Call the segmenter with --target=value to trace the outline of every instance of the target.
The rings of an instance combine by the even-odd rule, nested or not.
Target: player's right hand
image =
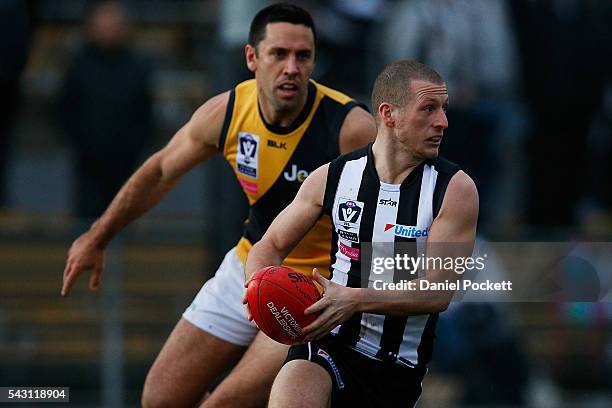
[[[63,275],[63,285],[61,291],[61,296],[67,296],[79,276],[86,271],[91,270],[92,274],[89,281],[89,289],[93,291],[99,288],[102,273],[104,268],[104,263],[105,249],[97,247],[87,232],[75,240],[68,252],[68,256],[66,266]]]

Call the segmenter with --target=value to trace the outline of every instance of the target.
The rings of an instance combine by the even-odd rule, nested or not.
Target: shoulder
[[[377,132],[375,123],[373,117],[366,110],[359,106],[354,106],[348,113],[344,121],[340,130],[339,141],[340,153],[346,153],[361,148],[374,140]]]
[[[189,122],[189,132],[191,137],[196,139],[209,145],[213,145],[218,147],[225,116],[230,98],[231,91],[227,91],[213,97],[208,100],[197,109],[192,116]]]
[[[479,198],[477,188],[473,180],[464,172],[459,169],[452,177],[448,185],[439,215],[449,215],[455,217],[459,217],[467,221],[472,221],[475,223],[478,215],[479,205]]]
[[[450,176],[452,176],[456,173],[461,170],[459,165],[446,159],[446,158],[442,156],[438,156],[437,158],[432,160],[428,161],[428,164],[432,166],[437,172]]]

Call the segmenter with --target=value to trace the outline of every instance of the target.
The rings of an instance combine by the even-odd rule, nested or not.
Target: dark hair
[[[424,64],[411,60],[401,60],[389,63],[377,77],[374,83],[371,100],[373,113],[377,111],[380,104],[384,102],[391,103],[403,109],[407,104],[411,95],[410,86],[411,81],[416,80],[422,80],[438,84],[443,84],[444,80],[434,69]],[[375,117],[378,122],[378,115],[374,114]]]
[[[310,14],[304,9],[298,6],[285,2],[271,5],[259,11],[253,19],[250,28],[248,42],[251,46],[256,47],[265,37],[267,23],[284,22],[303,25],[311,29],[315,43],[317,38],[314,23]]]

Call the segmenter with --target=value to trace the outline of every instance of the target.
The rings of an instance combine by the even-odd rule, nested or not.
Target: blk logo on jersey
[[[297,165],[293,164],[291,167],[290,171],[285,171],[283,175],[284,175],[285,180],[292,182],[297,180],[300,184],[301,183],[308,177],[309,173],[305,170],[298,170]]]
[[[336,213],[337,225],[339,225],[346,230],[356,229],[358,232],[361,219],[361,217],[364,204],[362,202],[340,198],[338,202],[337,211]]]
[[[238,172],[252,178],[258,178],[259,136],[245,132],[238,132],[238,149],[236,159],[236,163]]]
[[[393,229],[394,236],[398,236],[406,238],[420,238],[428,236],[429,228],[422,228],[415,226],[408,226],[397,224],[386,224],[385,228],[385,232],[391,229]]]
[[[278,142],[274,140],[268,140],[267,142],[267,146],[284,150],[287,150],[287,143],[285,142]]]

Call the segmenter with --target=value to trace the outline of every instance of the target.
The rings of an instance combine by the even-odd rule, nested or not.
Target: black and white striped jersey
[[[372,287],[373,281],[381,278],[373,273],[371,262],[376,257],[394,257],[395,242],[416,242],[418,246],[424,246],[431,223],[439,211],[448,183],[459,167],[441,157],[423,162],[411,172],[401,184],[394,185],[381,182],[375,168],[371,144],[365,148],[339,157],[329,164],[323,207],[323,211],[333,220],[330,270],[333,282],[350,287]],[[437,314],[404,317],[365,313],[356,313],[353,317],[332,331],[343,342],[366,355],[383,360],[399,361],[410,366],[425,366],[431,357]],[[395,281],[416,278],[402,276],[406,271],[395,271],[389,279]]]

